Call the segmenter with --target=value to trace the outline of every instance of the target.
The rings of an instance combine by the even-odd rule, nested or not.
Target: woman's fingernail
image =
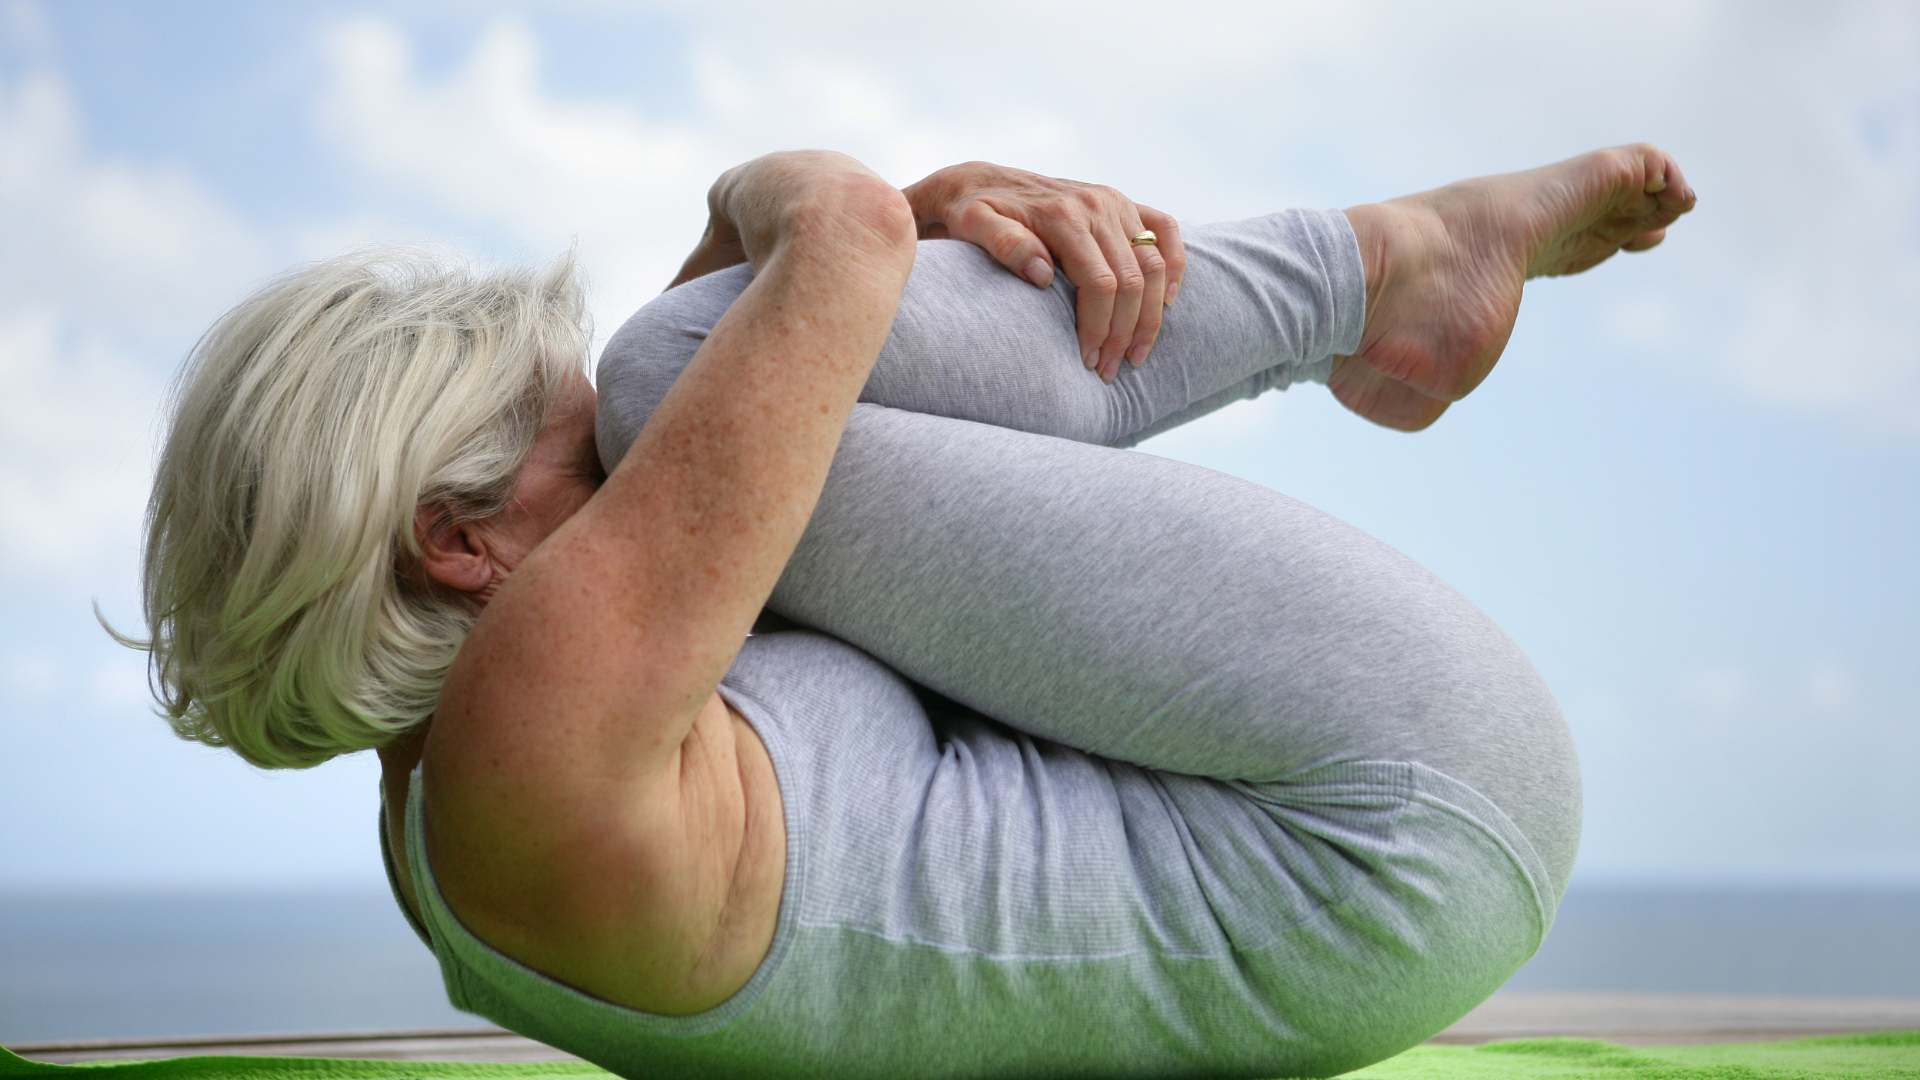
[[[1128,353],[1128,360],[1133,367],[1137,368],[1143,365],[1151,350],[1151,346],[1143,344],[1132,347]]]
[[[1025,276],[1035,287],[1045,288],[1050,285],[1053,274],[1053,268],[1051,263],[1044,259],[1035,257],[1026,264]]]
[[[1164,306],[1171,306],[1175,301],[1180,290],[1180,281],[1173,281],[1168,284],[1164,299]]]
[[[1098,348],[1086,350],[1083,354],[1083,365],[1089,370],[1095,370],[1098,362]]]

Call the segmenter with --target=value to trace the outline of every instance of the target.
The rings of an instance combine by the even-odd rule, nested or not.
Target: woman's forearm
[[[721,319],[635,445],[627,468],[610,477],[597,510],[612,531],[641,530],[653,548],[642,560],[656,590],[644,605],[650,612],[677,611],[712,633],[702,696],[718,681],[804,529],[848,415],[885,338],[913,256],[912,227],[901,198],[872,175],[835,171],[826,163],[803,159],[730,174],[721,187],[722,208],[740,228],[743,249],[759,272],[738,303]],[[662,520],[681,523],[664,538],[653,535]],[[605,578],[604,562],[592,572]]]
[[[719,176],[708,191],[709,220],[700,240],[668,286],[668,290],[717,271],[752,261],[757,268],[774,246],[792,202],[810,182],[838,172],[852,160],[831,152],[802,151],[766,155],[730,169]],[[749,252],[743,227],[752,235],[755,251]]]

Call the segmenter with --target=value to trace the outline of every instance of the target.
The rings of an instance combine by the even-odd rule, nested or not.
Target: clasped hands
[[[1057,269],[1075,286],[1078,338],[1083,364],[1111,384],[1124,360],[1137,367],[1146,360],[1160,329],[1163,307],[1175,301],[1187,265],[1178,224],[1170,215],[1134,202],[1110,187],[1054,178],[979,161],[944,168],[902,190],[914,212],[921,239],[956,239],[976,244],[1017,275],[1039,288],[1051,287]],[[671,285],[746,261],[739,233],[716,209],[699,244]],[[1156,236],[1154,243],[1133,244],[1129,240],[1148,229]]]

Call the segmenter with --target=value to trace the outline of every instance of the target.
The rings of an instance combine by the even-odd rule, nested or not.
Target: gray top
[[[1142,769],[1030,737],[946,705],[929,718],[908,684],[857,650],[814,633],[788,632],[750,639],[722,689],[765,740],[779,776],[788,832],[787,875],[774,942],[752,979],[723,1005],[693,1016],[649,1015],[598,1000],[513,961],[470,934],[444,902],[425,856],[420,775],[415,773],[407,814],[408,851],[422,913],[454,1004],[629,1077],[1042,1077],[1331,1075],[1384,1057],[1431,1035],[1484,998],[1536,948],[1548,922],[1544,872],[1511,822],[1469,788],[1419,764],[1378,762],[1323,766],[1283,784],[1247,785]]]

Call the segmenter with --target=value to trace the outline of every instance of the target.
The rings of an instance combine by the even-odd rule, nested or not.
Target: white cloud
[[[1815,657],[1801,665],[1763,677],[1752,666],[1733,663],[1707,664],[1682,672],[1678,680],[1678,702],[1693,715],[1696,723],[1710,729],[1734,717],[1748,727],[1768,716],[1785,728],[1802,728],[1813,714],[1832,714],[1846,711],[1861,703],[1860,686],[1852,668],[1829,654]]]
[[[595,314],[600,331],[665,285],[704,227],[704,190],[730,161],[697,132],[654,121],[626,104],[557,101],[540,84],[541,51],[532,34],[521,23],[500,22],[486,33],[461,68],[443,82],[427,82],[417,71],[408,41],[392,25],[370,17],[335,26],[322,43],[332,78],[317,107],[323,132],[372,176],[413,197],[428,200],[434,212],[497,230],[530,249],[513,254],[545,258],[577,240],[598,299],[613,297],[615,308]]]
[[[1769,399],[1854,416],[1873,428],[1920,436],[1920,342],[1912,333],[1913,311],[1920,302],[1920,11],[1909,4],[1863,2],[1822,6],[1766,19],[1728,20],[1731,32],[1720,44],[1715,67],[1742,73],[1736,85],[1718,88],[1718,105],[1741,121],[1725,138],[1723,165],[1734,167],[1708,196],[1718,257],[1709,264],[1742,286],[1747,319],[1725,352],[1727,366],[1748,388]]]
[[[1681,320],[1681,316],[1670,299],[1655,295],[1642,295],[1628,298],[1615,307],[1609,318],[1609,326],[1615,336],[1629,343],[1640,345],[1656,344],[1668,338]]]
[[[162,387],[156,373],[84,331],[62,332],[62,320],[53,311],[0,311],[0,378],[10,390],[0,397],[0,503],[6,526],[0,530],[0,556],[9,574],[37,578],[52,572],[85,589],[131,566],[151,471],[151,427]]]
[[[1288,394],[1270,393],[1260,397],[1234,402],[1209,415],[1204,423],[1189,423],[1156,436],[1140,446],[1143,451],[1216,469],[1224,469],[1252,454],[1261,454],[1285,422],[1283,415],[1291,401]],[[1293,398],[1290,403],[1298,407],[1298,398]]]
[[[81,820],[66,803],[98,802],[104,758],[124,759],[122,792],[173,796],[151,754],[155,740],[167,741],[148,716],[138,657],[114,646],[91,623],[87,604],[96,597],[124,620],[130,605],[155,429],[166,378],[198,331],[264,266],[257,241],[235,215],[183,170],[105,157],[92,148],[64,80],[46,67],[19,74],[0,64],[0,329],[0,551],[0,581],[13,634],[0,648],[0,683],[8,691],[0,722],[8,749],[0,786],[0,818],[44,821],[51,805],[70,823]],[[67,829],[18,831],[3,844],[9,860],[34,847],[47,852],[4,877],[18,883],[49,863],[84,863],[98,855],[100,838],[116,833]],[[75,727],[107,717],[142,719],[139,725],[82,732]],[[165,863],[174,849],[145,840],[147,858]],[[35,9],[16,4],[7,15],[26,19]]]
[[[524,235],[541,238],[573,230],[589,210],[610,210],[620,219],[637,219],[659,211],[652,205],[661,194],[680,194],[707,173],[706,148],[687,132],[649,123],[638,111],[620,104],[562,103],[548,100],[539,84],[539,50],[529,30],[517,23],[499,23],[484,35],[461,71],[439,86],[419,83],[408,44],[396,29],[375,19],[361,19],[334,28],[325,44],[333,78],[319,110],[324,128],[373,175],[428,195],[445,211],[498,221]],[[669,209],[683,218],[692,208]]]
[[[14,652],[0,657],[0,688],[11,701],[38,702],[51,697],[64,682],[63,666],[57,656],[44,650],[34,649]]]
[[[264,265],[257,243],[235,216],[190,176],[173,167],[108,159],[88,151],[80,116],[62,79],[43,69],[10,80],[0,70],[0,233],[8,237],[6,257],[0,260],[0,301],[7,312],[47,312],[144,343],[172,340],[198,329],[207,315]]]
[[[0,400],[0,573],[35,581],[50,573],[87,588],[129,573],[150,471],[151,437],[165,376],[192,335],[262,263],[256,243],[235,217],[187,175],[175,169],[105,159],[88,151],[80,117],[62,80],[44,69],[11,79],[0,70],[0,234],[8,238],[0,269],[0,375],[9,390]]]
[[[595,283],[596,322],[603,333],[668,281],[705,226],[705,191],[724,169],[770,149],[820,145],[850,152],[902,184],[952,160],[969,141],[914,113],[898,82],[874,69],[830,58],[799,40],[766,65],[714,41],[695,42],[688,57],[699,107],[695,121],[669,123],[624,102],[565,100],[543,85],[541,44],[523,23],[507,20],[492,25],[456,72],[436,82],[418,71],[408,39],[389,22],[365,17],[334,26],[322,43],[331,78],[316,111],[326,136],[370,174],[408,197],[427,200],[436,212],[506,233],[537,256],[559,250],[576,239]],[[1064,142],[1064,131],[1042,111],[1024,110],[986,125],[1009,154]]]

